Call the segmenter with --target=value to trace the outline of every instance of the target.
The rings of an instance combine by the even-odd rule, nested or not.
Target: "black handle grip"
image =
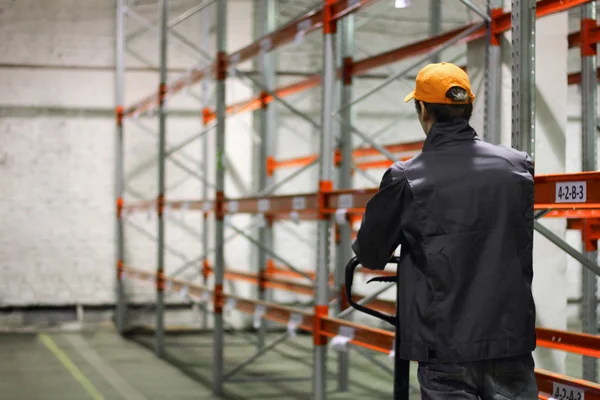
[[[361,264],[356,257],[353,257],[346,266],[345,272],[346,294],[347,299],[350,305],[357,310],[372,316],[396,326],[396,317],[386,314],[359,304],[352,299],[352,286],[355,269]],[[398,257],[393,257],[390,262],[398,263],[399,259]]]

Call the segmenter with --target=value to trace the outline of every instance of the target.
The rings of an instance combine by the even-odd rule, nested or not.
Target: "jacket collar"
[[[467,141],[480,140],[475,131],[465,119],[457,119],[456,120],[445,122],[437,122],[433,124],[423,146],[423,151],[433,150],[433,149],[448,143],[452,143],[462,141]]]

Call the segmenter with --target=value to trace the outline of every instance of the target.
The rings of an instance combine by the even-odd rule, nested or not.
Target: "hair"
[[[472,115],[473,107],[473,103],[461,104],[438,104],[422,102],[429,115],[431,115],[436,122],[447,122],[456,119],[462,119],[469,121]],[[464,101],[468,99],[468,94],[466,90],[460,87],[452,87],[446,92],[446,97],[454,101]],[[421,109],[420,105],[421,101],[415,99],[415,107],[418,114],[421,115]]]

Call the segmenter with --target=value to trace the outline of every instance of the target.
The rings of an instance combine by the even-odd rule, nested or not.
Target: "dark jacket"
[[[532,160],[525,153],[481,141],[472,127],[464,119],[452,122],[434,124],[424,144],[423,152],[409,161],[395,163],[384,175],[378,192],[368,203],[353,249],[362,265],[370,269],[383,269],[397,247],[401,245],[401,263],[399,267],[401,348],[397,353],[401,358],[429,362],[463,362],[523,355],[535,349],[535,307],[531,289],[533,270],[532,256],[534,187]]]

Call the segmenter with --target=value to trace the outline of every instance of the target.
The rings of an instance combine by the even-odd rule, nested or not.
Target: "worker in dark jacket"
[[[534,184],[532,160],[524,152],[483,142],[469,124],[474,100],[467,74],[457,66],[449,63],[427,65],[418,73],[415,90],[405,98],[405,102],[414,100],[418,116],[426,136],[422,152],[408,162],[396,162],[384,174],[379,190],[368,203],[353,249],[362,266],[374,270],[384,269],[397,247],[401,246],[399,314],[401,345],[395,356],[419,362],[419,378],[423,399],[538,399],[532,352],[535,348],[535,306],[532,294],[533,265],[532,261]]]

